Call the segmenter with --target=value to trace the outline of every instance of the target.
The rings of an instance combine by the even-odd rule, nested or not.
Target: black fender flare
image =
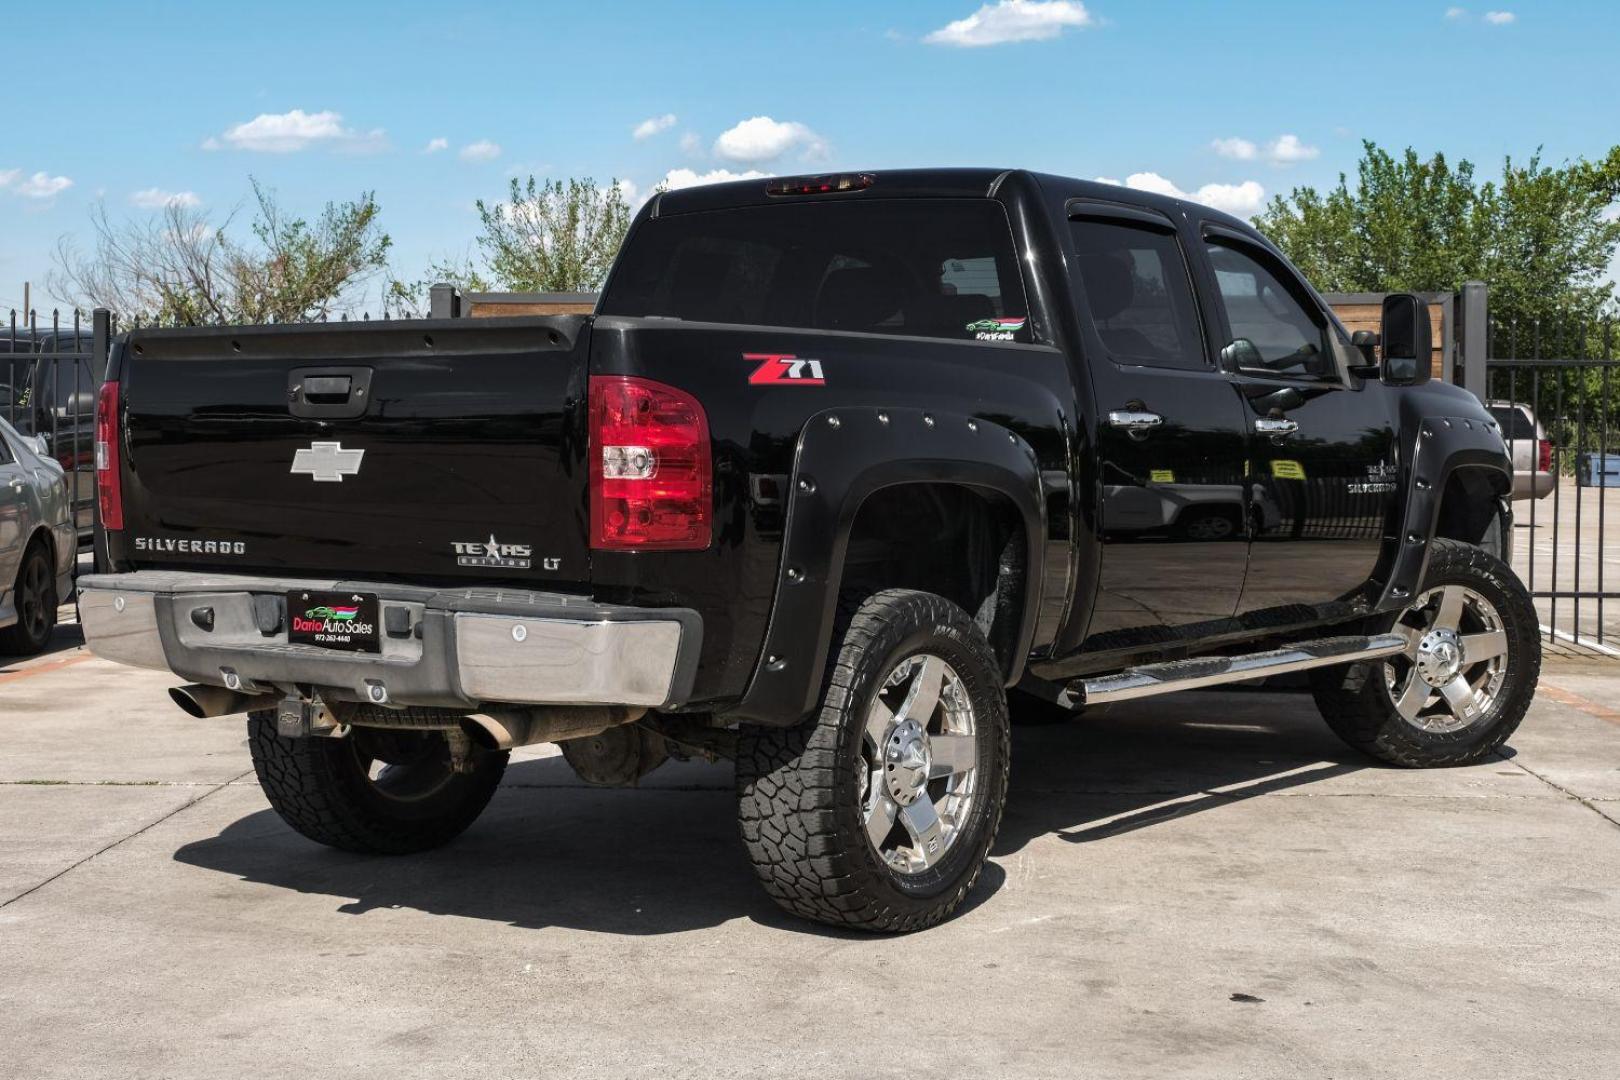
[[[1039,606],[1045,529],[1040,472],[1033,449],[1017,433],[998,423],[965,415],[903,407],[831,408],[810,418],[799,434],[771,616],[747,692],[726,717],[771,726],[792,726],[808,714],[818,701],[830,647],[849,536],[863,502],[881,489],[907,483],[943,483],[985,489],[1007,498],[1021,516],[1026,546],[1023,608],[1007,677],[1008,686],[1019,678],[1030,647]]]
[[[1398,610],[1409,605],[1419,590],[1427,568],[1430,545],[1436,531],[1443,497],[1452,474],[1463,468],[1482,468],[1501,473],[1505,487],[1511,485],[1512,467],[1499,430],[1493,421],[1472,417],[1450,416],[1423,416],[1410,425],[1408,465],[1404,473],[1405,496],[1397,535],[1386,541],[1381,589],[1375,604],[1377,612]]]

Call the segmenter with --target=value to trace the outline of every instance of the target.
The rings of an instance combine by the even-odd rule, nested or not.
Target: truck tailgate
[[[584,418],[590,321],[580,316],[545,318],[356,323],[135,332],[128,338],[119,375],[125,402],[123,561],[143,568],[186,565],[426,579],[468,578],[563,584],[589,581]]]

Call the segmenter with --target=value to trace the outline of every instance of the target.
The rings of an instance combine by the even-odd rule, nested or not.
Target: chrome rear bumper
[[[328,699],[463,709],[489,704],[587,704],[665,707],[683,704],[691,689],[702,632],[700,616],[688,609],[645,609],[599,604],[577,596],[495,588],[436,589],[363,581],[318,580],[150,570],[80,578],[80,615],[88,647],[99,656],[124,664],[170,671],[196,683],[290,693],[312,686]],[[379,653],[348,653],[288,642],[284,596],[292,590],[350,591],[377,594],[384,626]]]

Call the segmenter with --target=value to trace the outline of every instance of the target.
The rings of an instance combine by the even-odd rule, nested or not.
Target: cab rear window
[[[597,309],[604,315],[651,316],[705,322],[999,341],[1029,341],[1026,303],[1004,211],[995,201],[934,199],[800,202],[683,214],[645,220],[632,234]]]

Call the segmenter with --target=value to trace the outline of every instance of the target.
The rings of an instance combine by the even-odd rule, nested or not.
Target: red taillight
[[[1542,472],[1547,472],[1551,471],[1553,447],[1550,441],[1545,439],[1537,439],[1538,460],[1537,471]]]
[[[591,547],[610,550],[702,550],[710,544],[712,524],[712,474],[709,430],[704,410],[690,394],[657,382],[623,376],[591,376],[589,387],[590,436],[589,440]]]
[[[122,511],[118,403],[119,399],[119,384],[116,380],[103,383],[98,394],[95,424],[94,457],[100,516],[103,527],[109,530],[121,530],[124,526]]]

